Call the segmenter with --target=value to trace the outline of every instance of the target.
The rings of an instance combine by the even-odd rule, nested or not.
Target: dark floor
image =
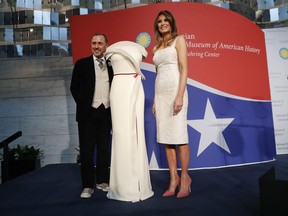
[[[261,215],[261,210],[259,190],[259,178],[268,171],[271,167],[275,167],[276,173],[276,179],[288,180],[288,155],[278,155],[276,161],[251,165],[235,167],[204,170],[191,170],[189,172],[193,180],[191,195],[187,198],[183,199],[177,199],[173,197],[164,198],[161,196],[168,184],[169,179],[169,175],[168,171],[151,171],[151,178],[154,196],[144,201],[134,203],[111,200],[106,198],[106,193],[98,190],[94,193],[91,199],[85,200],[79,198],[81,190],[79,165],[75,164],[62,164],[48,165],[40,169],[4,183],[0,185],[0,216],[34,216],[38,215],[61,216],[84,216],[88,215],[103,216],[113,215],[120,216],[133,216],[143,215],[156,216],[186,216],[190,215],[201,216],[256,216]]]

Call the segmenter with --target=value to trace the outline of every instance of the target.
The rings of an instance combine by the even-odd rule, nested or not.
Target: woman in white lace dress
[[[114,76],[110,93],[110,102],[112,122],[112,148],[109,190],[107,196],[110,199],[135,202],[149,198],[154,194],[151,187],[149,167],[146,146],[144,128],[144,92],[141,78],[145,76],[141,73],[140,66],[143,58],[147,57],[147,52],[144,47],[136,43],[129,41],[120,41],[109,46],[106,51],[106,58],[110,59],[114,72]]]
[[[152,111],[156,118],[157,132],[157,143],[165,144],[165,148],[170,174],[170,184],[163,196],[172,196],[176,193],[176,189],[179,185],[179,191],[177,194],[177,198],[183,198],[189,196],[191,189],[192,180],[188,174],[188,169],[190,158],[190,152],[188,142],[187,115],[188,103],[188,98],[186,86],[188,70],[187,63],[187,49],[185,39],[177,34],[177,28],[175,20],[170,11],[160,11],[157,16],[154,23],[154,28],[156,43],[153,60],[156,67],[157,76],[155,82],[155,96]],[[179,157],[182,169],[181,172],[181,177],[179,177],[177,169],[177,154],[176,147],[179,151]]]

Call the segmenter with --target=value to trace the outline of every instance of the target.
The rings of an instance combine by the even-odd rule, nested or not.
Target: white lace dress
[[[156,115],[157,135],[157,142],[163,144],[187,144],[188,142],[187,120],[188,98],[187,89],[185,89],[184,99],[183,104],[182,110],[178,114],[173,116],[173,104],[178,92],[180,75],[178,62],[177,59],[177,52],[175,46],[177,39],[177,37],[171,46],[163,49],[157,50],[154,55],[153,60],[157,70],[157,74],[155,82],[155,99],[154,97]]]
[[[144,127],[144,92],[141,78],[142,74],[140,69],[140,65],[142,61],[142,57],[146,57],[147,53],[144,47],[133,42],[126,41],[122,41],[111,45],[107,48],[106,57],[110,59],[114,72],[114,76],[111,88],[110,96],[110,100],[112,123],[112,148],[110,174],[109,190],[106,196],[110,199],[135,202],[149,198],[154,194],[151,187],[149,166],[146,147]]]

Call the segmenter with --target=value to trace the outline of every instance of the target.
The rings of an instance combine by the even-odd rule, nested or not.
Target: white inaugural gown
[[[106,196],[110,199],[135,202],[149,198],[154,195],[151,185],[148,159],[147,155],[144,128],[144,92],[141,79],[142,75],[140,68],[142,58],[148,56],[145,48],[136,43],[128,41],[122,41],[111,45],[107,48],[106,57],[110,59],[114,72],[114,76],[111,88],[110,96],[110,100],[112,123],[112,148],[109,190]]]

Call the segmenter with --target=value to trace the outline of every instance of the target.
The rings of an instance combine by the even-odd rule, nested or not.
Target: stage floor
[[[260,216],[259,178],[272,167],[275,167],[277,179],[288,180],[288,155],[278,155],[276,161],[258,164],[235,167],[204,170],[191,170],[189,172],[193,180],[191,195],[187,198],[183,199],[178,199],[174,197],[163,198],[162,195],[169,183],[169,174],[167,170],[163,171],[151,171],[151,178],[154,196],[146,200],[135,203],[125,202],[106,199],[106,193],[98,190],[95,191],[91,198],[86,200],[80,199],[81,186],[80,181],[80,167],[76,164],[58,164],[48,165],[42,168],[4,183],[0,185],[0,215],[3,216],[67,216],[84,216],[89,215],[106,216],[110,215],[125,216],[147,216],[185,216],[189,215],[202,216],[213,216],[217,215],[226,216]]]

